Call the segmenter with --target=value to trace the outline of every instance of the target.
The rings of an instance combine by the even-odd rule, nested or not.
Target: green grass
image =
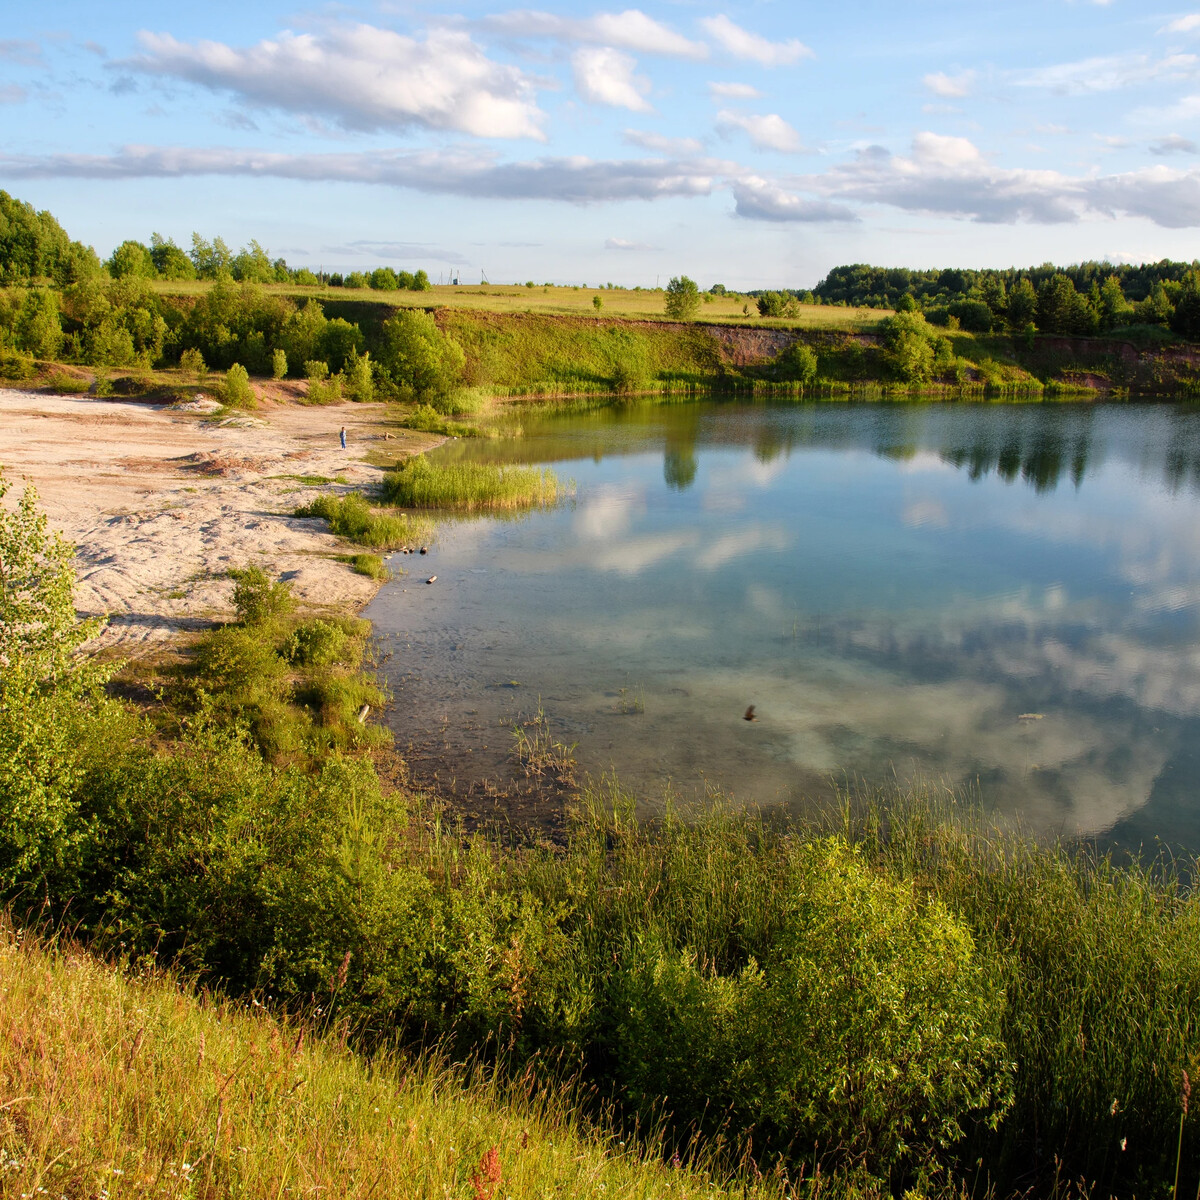
[[[385,582],[391,578],[391,573],[379,555],[367,553],[351,555],[347,559],[354,572],[380,582]]]
[[[329,1197],[523,1198],[603,1196],[608,1200],[710,1200],[783,1195],[778,1186],[731,1186],[699,1169],[675,1169],[655,1154],[656,1146],[624,1141],[589,1124],[572,1089],[537,1089],[478,1068],[451,1065],[431,1053],[417,1058],[382,1052],[367,1062],[350,1052],[340,1031],[265,1015],[243,1002],[195,998],[169,974],[106,965],[67,942],[44,942],[0,920],[0,1075],[5,1081],[5,1100],[0,1111],[0,1194],[95,1196],[116,1200],[153,1195],[272,1200],[296,1194]]]
[[[385,477],[383,488],[385,496],[390,503],[403,508],[508,511],[553,504],[558,496],[559,484],[552,470],[517,467],[501,468],[491,464],[469,463],[434,463],[424,456],[416,456],[400,464]]]
[[[451,420],[428,404],[419,404],[412,411],[401,419],[401,423],[405,428],[452,437],[471,437],[479,435],[479,427]]]
[[[325,494],[296,509],[293,515],[306,518],[324,518],[329,522],[330,532],[356,543],[378,549],[391,550],[427,542],[432,536],[432,527],[428,522],[403,514],[380,513],[359,493],[350,493],[340,497]]]

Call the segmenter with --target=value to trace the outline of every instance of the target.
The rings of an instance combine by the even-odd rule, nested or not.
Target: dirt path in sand
[[[213,420],[211,402],[175,407],[0,389],[0,463],[12,485],[7,502],[15,502],[25,480],[35,485],[51,524],[77,545],[76,602],[81,614],[108,613],[111,619],[101,642],[126,654],[152,649],[179,632],[230,617],[233,583],[224,573],[253,563],[288,580],[304,606],[357,613],[373,596],[378,585],[331,558],[350,549],[318,520],[295,519],[290,512],[328,487],[306,485],[294,476],[336,477],[342,492],[378,484],[382,470],[362,460],[372,448],[390,455],[426,449],[441,439],[394,427],[381,404],[314,407],[264,402],[255,413]],[[346,426],[348,450],[341,450],[337,431]]]

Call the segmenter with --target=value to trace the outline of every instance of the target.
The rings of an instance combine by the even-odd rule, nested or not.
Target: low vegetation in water
[[[294,516],[304,518],[322,518],[328,521],[331,533],[356,543],[378,549],[393,550],[429,541],[432,536],[432,527],[429,522],[403,514],[382,513],[372,507],[363,494],[352,492],[342,496],[324,494],[294,510]]]
[[[559,485],[553,470],[522,467],[500,467],[490,464],[462,462],[454,463],[435,463],[425,456],[416,456],[401,463],[384,477],[383,492],[389,502],[402,508],[507,511],[553,504],[558,499]]]

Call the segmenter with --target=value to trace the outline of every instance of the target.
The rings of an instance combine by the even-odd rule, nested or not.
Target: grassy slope
[[[678,1169],[587,1127],[564,1094],[534,1096],[476,1073],[440,1066],[433,1058],[360,1060],[333,1034],[315,1038],[241,1004],[196,1000],[167,978],[123,973],[71,947],[50,949],[0,923],[0,1071],[5,1093],[0,1109],[0,1195],[100,1196],[109,1200],[149,1194],[257,1198],[304,1194],[325,1197],[522,1197],[603,1195],[610,1198],[716,1197],[734,1193],[704,1175]],[[769,1195],[771,1190],[737,1186],[736,1195]]]

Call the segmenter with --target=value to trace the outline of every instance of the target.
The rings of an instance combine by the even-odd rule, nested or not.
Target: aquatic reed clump
[[[384,480],[384,494],[391,503],[401,507],[474,511],[509,511],[550,505],[558,498],[559,484],[553,470],[522,467],[501,467],[491,464],[467,462],[436,463],[424,456],[417,456],[399,464]]]

